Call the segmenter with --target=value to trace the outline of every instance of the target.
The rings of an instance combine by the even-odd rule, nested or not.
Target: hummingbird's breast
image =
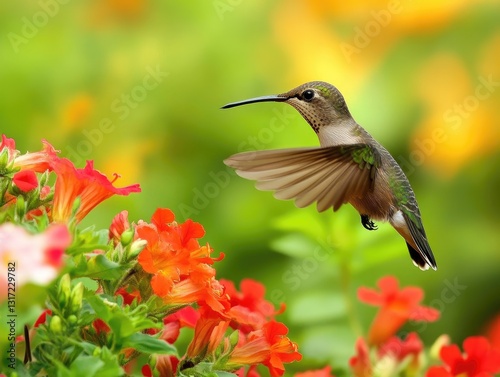
[[[362,137],[354,132],[353,133],[354,128],[352,122],[340,122],[334,125],[324,125],[318,129],[318,136],[321,146],[325,147],[341,145],[350,145],[360,143],[364,142],[363,141]]]

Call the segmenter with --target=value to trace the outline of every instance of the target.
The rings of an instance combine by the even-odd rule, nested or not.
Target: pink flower
[[[0,262],[1,266],[0,275],[0,299],[7,297],[7,283],[9,278],[8,271],[15,275],[16,287],[29,283],[44,285],[48,284],[57,276],[58,272],[63,266],[63,257],[65,250],[71,243],[71,235],[65,225],[59,224],[50,225],[43,233],[37,234],[30,234],[23,227],[9,223],[0,224]]]

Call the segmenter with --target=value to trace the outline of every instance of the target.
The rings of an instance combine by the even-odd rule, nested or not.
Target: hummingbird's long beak
[[[283,102],[288,100],[290,98],[278,95],[268,95],[266,96],[262,96],[249,99],[236,102],[233,102],[225,105],[220,108],[225,109],[248,104],[260,102]]]

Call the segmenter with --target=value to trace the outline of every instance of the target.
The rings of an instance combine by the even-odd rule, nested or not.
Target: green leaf
[[[119,264],[108,259],[103,255],[99,254],[88,259],[82,258],[79,264],[78,264],[76,273],[80,276],[85,276],[93,279],[112,280],[120,278],[125,271],[126,271],[128,267]]]
[[[236,374],[225,371],[216,370],[212,370],[214,363],[202,362],[197,364],[191,368],[186,369],[180,372],[179,376],[182,377],[232,377],[236,376]]]
[[[99,286],[97,282],[94,280],[90,278],[86,277],[79,277],[81,278],[76,278],[72,279],[73,284],[77,284],[78,282],[82,282],[86,290],[85,292],[92,292],[93,295],[95,295],[95,291],[97,290]]]
[[[108,321],[111,317],[111,310],[119,310],[111,306],[114,304],[110,299],[107,303],[101,295],[94,295],[86,298],[91,307],[95,310],[96,316],[104,320],[104,321]]]
[[[72,255],[82,255],[86,253],[92,252],[94,250],[106,250],[108,242],[108,229],[103,229],[98,231],[94,231],[94,225],[81,231],[77,231],[74,241],[70,248],[67,249],[67,254]]]
[[[224,371],[215,371],[215,374],[219,377],[232,377],[236,376],[236,374]]]
[[[104,354],[103,352],[102,357],[96,356],[80,356],[71,364],[69,377],[96,377],[121,376],[125,374],[122,368],[118,363],[116,356],[111,354]]]
[[[128,337],[124,342],[124,346],[133,348],[138,351],[150,354],[152,353],[159,354],[164,354],[173,355],[178,357],[177,349],[172,345],[163,340],[159,339],[147,334],[141,333],[135,333]]]
[[[108,324],[117,340],[117,343],[122,343],[118,339],[122,338],[126,338],[132,335],[136,330],[133,323],[132,319],[124,313],[113,313],[112,317],[107,321]]]

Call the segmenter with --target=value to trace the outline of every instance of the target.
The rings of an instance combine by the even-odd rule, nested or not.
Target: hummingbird
[[[388,151],[354,120],[340,91],[333,85],[320,81],[312,81],[304,84],[282,94],[257,97],[227,104],[223,109],[259,102],[284,102],[294,107],[303,117],[318,136],[320,147],[315,147],[243,152],[231,156],[223,162],[228,166],[234,168],[239,176],[257,181],[256,186],[259,190],[273,191],[276,198],[282,200],[294,199],[297,207],[302,208],[316,202],[318,212],[322,212],[330,208],[336,211],[345,203],[349,203],[359,212],[362,226],[368,230],[376,230],[375,221],[388,221],[392,226],[405,240],[413,263],[422,270],[430,268],[436,270],[437,266],[425,232],[415,195],[404,172]]]

